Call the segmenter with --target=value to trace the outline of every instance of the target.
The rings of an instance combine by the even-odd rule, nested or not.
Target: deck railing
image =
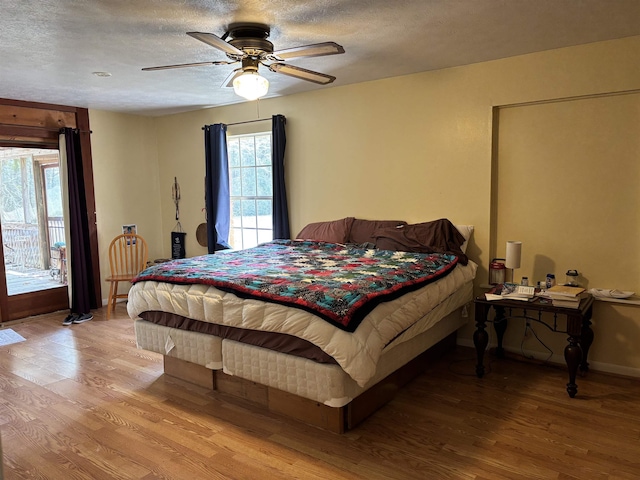
[[[49,269],[50,257],[43,258],[42,252],[41,241],[46,243],[46,239],[40,239],[38,224],[33,224],[10,222],[6,222],[2,224],[2,235],[6,267],[14,266],[19,267],[45,269]],[[46,248],[47,253],[57,244],[65,244],[64,226],[63,217],[48,217],[48,224],[49,244]]]
[[[64,244],[65,242],[64,222],[63,217],[49,217],[48,220],[49,244],[50,247],[53,247],[57,244]]]

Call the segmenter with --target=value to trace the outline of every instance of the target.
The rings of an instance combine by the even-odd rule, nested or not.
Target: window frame
[[[229,243],[233,249],[245,249],[273,239],[273,168],[271,152],[272,152],[273,140],[271,130],[258,132],[232,135],[227,135],[227,149],[229,161],[230,199],[230,228]],[[256,137],[269,137],[269,150],[268,163],[259,163]],[[259,180],[258,169],[269,167],[269,185],[270,195],[259,194]],[[245,164],[242,159],[242,139],[253,138],[253,164]],[[264,226],[264,222],[260,222],[258,204],[261,200],[270,202],[270,208],[269,215],[270,221],[268,229]],[[244,191],[243,174],[249,170],[253,171],[253,181],[255,185],[255,194],[246,195]],[[243,214],[244,202],[253,202],[253,223],[245,225],[246,217],[252,216]],[[232,143],[237,141],[238,164],[232,166],[232,157],[231,153]],[[238,171],[240,186],[240,195],[234,195],[234,171]],[[234,222],[234,206],[240,201],[240,224],[238,227]],[[246,238],[247,234],[255,233],[255,237],[251,239]],[[236,232],[240,232],[239,238],[236,238]]]

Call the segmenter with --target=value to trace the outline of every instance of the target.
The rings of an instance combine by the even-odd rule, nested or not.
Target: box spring
[[[338,366],[333,364],[321,364],[301,357],[297,357],[209,335],[160,326],[140,319],[135,321],[137,347],[163,354],[166,374],[259,404],[271,411],[291,417],[339,433],[354,427],[374,411],[392,398],[399,388],[424,370],[427,360],[455,346],[455,332],[468,321],[459,310],[460,300],[451,298],[443,302],[412,328],[419,332],[421,323],[428,321],[430,316],[445,316],[428,329],[413,336],[407,331],[386,348],[378,364],[376,375],[362,388]]]

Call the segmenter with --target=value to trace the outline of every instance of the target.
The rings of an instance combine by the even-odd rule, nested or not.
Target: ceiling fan
[[[142,68],[143,71],[214,65],[227,65],[241,62],[241,67],[233,70],[223,83],[225,87],[233,86],[236,93],[250,100],[265,96],[268,90],[268,80],[258,74],[259,65],[263,65],[273,72],[282,74],[323,85],[332,83],[336,77],[283,63],[293,58],[323,56],[344,53],[344,48],[333,41],[296,47],[275,51],[272,43],[267,39],[271,33],[268,26],[260,24],[232,24],[221,38],[212,33],[194,32],[187,32],[188,35],[224,52],[229,60],[191,63]]]

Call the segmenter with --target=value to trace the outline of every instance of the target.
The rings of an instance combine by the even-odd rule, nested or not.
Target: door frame
[[[94,279],[95,298],[102,299],[98,247],[98,243],[90,132],[88,109],[84,108],[38,103],[7,99],[0,99],[0,145],[29,148],[59,148],[59,129],[66,127],[79,129],[86,194],[86,209],[89,219],[89,240]],[[52,312],[69,308],[68,288],[64,286],[37,292],[8,296],[6,286],[6,275],[4,261],[0,261],[0,304],[0,323],[33,315]],[[0,258],[4,258],[2,242],[0,242]]]

